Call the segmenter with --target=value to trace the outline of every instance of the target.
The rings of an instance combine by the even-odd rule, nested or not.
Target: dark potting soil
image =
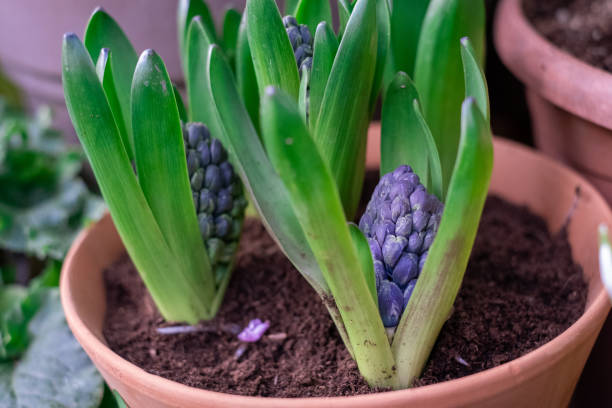
[[[247,220],[237,266],[218,317],[204,324],[206,331],[176,335],[158,335],[156,328],[168,325],[160,316],[128,257],[124,256],[106,271],[107,307],[104,335],[110,347],[118,354],[149,372],[195,387],[234,394],[281,397],[343,396],[373,392],[361,378],[324,307],[316,294],[285,258],[258,221]],[[573,263],[565,233],[550,235],[543,220],[524,209],[492,196],[487,202],[465,279],[451,317],[444,327],[418,385],[430,384],[468,375],[512,360],[549,341],[570,326],[583,313],[586,297],[586,287],[580,267]],[[270,321],[270,328],[260,342],[251,344],[240,358],[234,358],[240,343],[231,331],[235,326],[243,327],[254,317]]]
[[[612,72],[612,1],[606,0],[524,0],[524,11],[527,17],[538,31],[558,46],[584,61],[592,65],[603,69]]]

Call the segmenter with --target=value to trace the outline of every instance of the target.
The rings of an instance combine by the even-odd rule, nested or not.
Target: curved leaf
[[[488,88],[483,69],[477,59],[476,54],[470,39],[466,37],[461,39],[461,55],[463,64],[465,84],[466,94],[466,98],[473,97],[488,123],[490,122],[490,112]]]
[[[491,132],[474,99],[469,98],[462,105],[461,136],[457,160],[449,188],[444,211],[439,229],[413,293],[397,328],[392,347],[399,371],[400,383],[403,387],[408,387],[420,374],[427,360],[442,327],[448,317],[462,282],[477,231],[487,194],[493,166],[493,149]]]
[[[297,101],[300,83],[298,71],[292,47],[285,29],[278,9],[274,0],[248,0],[246,10],[248,39],[260,95],[261,95],[267,86],[275,86],[285,91]]]
[[[177,24],[178,32],[177,36],[179,43],[179,49],[183,64],[183,68],[186,70],[187,58],[187,34],[193,18],[200,17],[208,38],[214,43],[217,43],[217,37],[214,22],[208,6],[204,0],[179,0],[177,12]],[[186,71],[185,76],[187,76]]]
[[[331,8],[329,0],[301,0],[298,5],[295,12],[295,16],[298,23],[307,25],[309,28],[311,33],[314,33],[320,22],[325,22],[331,26],[333,25],[332,18]]]
[[[236,10],[231,8],[226,11],[223,24],[223,43],[226,54],[232,63],[232,67],[235,67],[236,51],[237,47],[240,23],[242,18],[241,14]]]
[[[366,237],[356,224],[352,223],[349,223],[349,230],[353,244],[355,247],[359,260],[362,272],[373,300],[378,308],[378,299],[376,287],[376,281],[372,256],[370,248]]]
[[[181,95],[180,92],[174,83],[171,85],[173,86],[173,90],[176,101],[180,119],[183,123],[187,123],[188,121],[188,117],[186,109]]]
[[[389,88],[383,105],[381,131],[381,175],[387,174],[401,165],[410,165],[413,169],[429,192],[433,193],[442,200],[442,178],[440,162],[435,142],[423,117],[418,104],[419,97],[415,85],[407,74],[399,71]]]
[[[423,25],[418,46],[414,79],[420,95],[424,114],[438,147],[442,166],[444,186],[448,186],[454,168],[460,131],[461,103],[465,97],[465,90],[460,39],[466,35],[472,39],[478,61],[483,61],[485,13],[484,0],[431,0]]]
[[[383,82],[383,78],[388,60],[388,55],[390,47],[390,30],[390,13],[388,5],[388,0],[377,0],[376,8],[377,18],[377,29],[378,33],[377,40],[377,48],[376,65],[370,100],[370,112],[373,112],[376,106]]]
[[[167,320],[193,322],[198,322],[207,311],[205,305],[201,305],[201,292],[190,301],[185,300],[194,289],[182,276],[180,264],[167,244],[162,234],[137,180],[122,142],[103,89],[98,79],[91,58],[75,34],[67,34],[64,38],[62,53],[62,76],[67,108],[76,131],[90,163],[103,196],[108,206],[117,229],[126,248],[157,305],[160,311]]]
[[[310,82],[309,117],[310,129],[316,129],[316,126],[325,90],[338,48],[338,41],[330,25],[325,22],[321,22],[317,27],[314,39],[314,48],[312,68]]]
[[[262,101],[262,119],[263,137],[268,148],[270,160],[287,189],[291,204],[305,233],[306,238],[318,262],[344,322],[359,370],[371,386],[394,387],[396,378],[393,359],[384,328],[364,275],[346,223],[339,194],[329,169],[321,156],[300,115],[297,105],[288,95],[269,87]]]
[[[246,21],[246,13],[243,13],[242,20],[239,29],[237,48],[236,71],[236,76],[239,92],[243,100],[255,129],[259,129],[259,91],[251,53],[247,36]]]
[[[428,8],[430,0],[394,0],[391,13],[391,44],[395,71],[403,71],[413,76],[417,50],[422,24]]]
[[[371,94],[376,62],[377,42],[376,19],[376,0],[358,0],[340,44],[327,84],[322,102],[316,129],[313,136],[325,161],[331,170],[340,193],[347,218],[352,219],[356,211],[362,188],[365,164],[365,150],[369,117],[369,98],[363,97]]]

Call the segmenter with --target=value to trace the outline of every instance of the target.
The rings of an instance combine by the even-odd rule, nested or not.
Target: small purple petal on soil
[[[255,342],[259,341],[265,332],[270,326],[270,322],[268,321],[263,322],[259,319],[252,319],[249,323],[238,335],[238,339],[244,342]]]

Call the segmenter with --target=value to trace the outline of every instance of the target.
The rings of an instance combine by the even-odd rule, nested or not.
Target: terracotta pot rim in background
[[[568,53],[541,35],[523,13],[522,0],[502,0],[497,8],[494,26],[494,40],[496,49],[505,66],[529,88],[563,109],[605,128],[612,129],[612,75],[608,72],[587,63]]]
[[[150,374],[116,354],[101,341],[82,318],[79,307],[83,307],[83,300],[78,303],[74,297],[86,298],[92,294],[83,295],[75,292],[75,281],[82,286],[83,279],[76,279],[75,274],[84,273],[78,262],[94,263],[93,258],[102,256],[98,253],[88,253],[89,258],[83,260],[82,248],[95,242],[96,247],[105,243],[96,240],[96,234],[116,234],[108,214],[103,220],[80,234],[69,252],[64,265],[60,287],[62,302],[68,323],[75,336],[107,379],[122,382],[130,382],[132,388],[166,406],[176,406],[206,403],[206,407],[236,406],[243,407],[307,407],[318,408],[332,406],[337,408],[360,407],[379,405],[398,407],[408,403],[422,403],[434,395],[437,401],[452,401],[452,405],[468,405],[474,401],[495,401],[498,393],[508,394],[515,387],[541,375],[544,370],[550,370],[552,365],[568,357],[561,351],[567,349],[575,350],[590,342],[590,348],[594,340],[593,333],[597,334],[610,308],[609,299],[600,284],[592,282],[590,299],[583,315],[568,329],[548,343],[508,363],[462,378],[413,389],[348,397],[318,398],[294,398],[290,399],[240,396],[193,388]],[[612,222],[612,213],[602,197],[582,178],[563,166],[515,143],[498,139],[495,141],[496,151],[503,150],[506,156],[519,156],[524,160],[537,162],[549,172],[572,184],[581,183],[588,199],[601,209],[601,221]],[[94,259],[98,265],[108,265],[116,259]],[[85,290],[96,284],[86,283]],[[504,190],[497,187],[493,193]],[[374,159],[370,155],[369,164]],[[569,390],[559,390],[565,394]]]

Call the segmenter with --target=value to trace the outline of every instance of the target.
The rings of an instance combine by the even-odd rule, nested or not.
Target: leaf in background
[[[413,77],[416,56],[422,24],[428,8],[430,0],[393,0],[391,15],[391,43],[394,66],[394,72],[401,71],[406,72],[409,76]]]
[[[186,109],[184,104],[183,99],[176,85],[173,83],[172,85],[175,98],[180,119],[183,123],[187,123],[188,121],[188,117]]]
[[[345,324],[359,370],[371,386],[392,387],[395,379],[394,362],[383,325],[374,302],[346,222],[339,194],[329,169],[322,158],[299,113],[298,107],[291,97],[276,89],[269,87],[262,101],[262,129],[271,162],[287,189],[291,204],[321,269]]]
[[[177,37],[179,41],[179,49],[183,65],[185,78],[187,75],[186,71],[187,63],[187,49],[186,51],[188,30],[193,19],[195,17],[199,16],[201,19],[208,38],[211,39],[212,43],[217,43],[216,31],[213,19],[205,0],[179,0],[177,14],[177,24],[178,32]]]
[[[332,16],[330,2],[329,0],[300,0],[295,13],[295,17],[299,24],[303,24],[307,25],[311,33],[315,32],[319,23],[324,21],[331,26],[333,26]]]
[[[0,407],[16,407],[20,408],[53,406],[60,408],[97,408],[102,400],[103,388],[103,381],[100,375],[78,343],[73,337],[65,321],[57,289],[48,289],[41,293],[41,302],[40,307],[29,324],[28,328],[32,341],[23,357],[18,362],[0,363]]]
[[[338,48],[338,41],[330,25],[325,22],[321,22],[317,27],[314,39],[314,50],[312,68],[310,81],[309,114],[310,128],[315,130],[319,115],[320,109],[328,79],[331,71]]]
[[[339,21],[338,38],[342,38],[343,35],[351,15],[354,5],[351,0],[338,0],[337,5],[338,7]]]
[[[247,14],[243,13],[242,20],[239,29],[237,48],[236,71],[236,76],[239,92],[243,100],[255,129],[259,129],[259,93],[256,76],[249,44],[247,36],[246,21]]]
[[[242,15],[237,10],[229,8],[226,12],[223,24],[223,43],[225,52],[231,62],[232,68],[235,68],[236,51],[238,42],[239,29],[242,17]]]
[[[290,15],[295,16],[296,10],[300,1],[301,0],[285,0],[285,15]]]
[[[461,39],[461,54],[463,65],[466,94],[465,98],[473,97],[484,116],[485,120],[490,124],[490,112],[488,88],[484,72],[477,58],[472,44],[469,38],[465,37]]]
[[[365,150],[367,135],[367,125],[369,121],[369,100],[363,96],[371,94],[376,62],[377,43],[376,18],[376,0],[358,0],[340,44],[326,87],[320,110],[316,128],[313,136],[324,159],[332,172],[342,200],[347,219],[352,220],[355,214],[361,193],[365,164]]]
[[[112,70],[112,59],[110,51],[107,47],[102,49],[97,60],[96,69],[97,74],[105,92],[114,118],[130,160],[134,159],[133,146],[134,146],[131,132],[128,132],[123,115],[114,80]]]
[[[66,34],[64,38],[62,53],[62,73],[64,92],[67,107],[73,124],[86,153],[103,196],[110,210],[115,225],[130,256],[162,314],[167,320],[194,322],[200,321],[207,311],[206,305],[202,304],[202,292],[194,293],[196,289],[180,274],[180,264],[166,242],[147,202],[123,146],[104,92],[97,78],[93,64],[85,49],[75,34]],[[186,297],[193,297],[192,301],[186,301]],[[168,92],[172,91],[168,82]]]
[[[357,253],[361,267],[361,270],[363,274],[374,303],[378,306],[378,299],[376,287],[376,281],[372,256],[370,248],[366,237],[356,224],[352,223],[349,223],[349,230],[353,244]]]
[[[108,48],[112,54],[110,80],[104,77],[104,91],[112,95],[112,87],[120,106],[122,114],[121,118],[115,117],[121,133],[120,123],[124,124],[129,140],[133,143],[130,105],[130,92],[133,74],[138,57],[134,48],[121,28],[114,19],[101,8],[97,8],[90,18],[84,36],[84,43],[92,60],[96,62],[103,48]],[[133,152],[133,144],[131,148],[127,148],[128,152]],[[111,110],[115,111],[111,103]]]
[[[410,165],[429,192],[435,194],[441,201],[443,191],[440,161],[435,143],[420,110],[418,93],[413,82],[407,74],[399,72],[390,86],[383,104],[381,131],[381,161],[380,172],[381,176],[394,170],[401,165]]]
[[[258,85],[259,94],[262,95],[267,86],[275,86],[291,95],[297,101],[300,83],[298,70],[293,50],[276,4],[273,0],[248,0],[246,9],[247,21],[247,35]]]
[[[136,163],[139,184],[164,238],[181,266],[179,272],[191,289],[191,294],[209,308],[215,293],[215,282],[211,265],[200,232],[189,180],[181,126],[172,86],[163,61],[153,50],[146,50],[141,56],[136,67],[132,88],[132,108]]]
[[[377,29],[378,33],[377,40],[377,48],[376,65],[370,100],[370,112],[373,112],[376,107],[383,83],[383,79],[390,49],[390,13],[388,4],[388,0],[376,0],[377,14]]]
[[[460,131],[461,103],[465,97],[465,90],[460,38],[467,36],[472,39],[478,60],[483,61],[485,13],[484,0],[431,0],[423,25],[418,46],[414,79],[421,98],[424,115],[436,141],[441,160],[444,186],[448,186],[455,162]]]
[[[300,110],[304,121],[308,122],[309,97],[309,92],[310,72],[308,69],[304,68],[302,72],[301,82],[300,85],[298,101]]]
[[[207,74],[205,64],[208,59],[209,47],[212,43],[205,30],[202,22],[199,17],[195,17],[191,22],[188,33],[187,54],[187,75],[186,80],[188,99],[190,121],[195,122],[202,122],[208,127],[214,138],[222,132],[210,94]]]
[[[493,148],[490,128],[473,98],[469,98],[462,104],[461,135],[457,160],[448,191],[444,211],[439,229],[413,293],[398,325],[392,346],[397,365],[401,385],[408,388],[419,375],[428,358],[440,331],[448,317],[462,281],[475,238],[487,194],[493,166]]]

